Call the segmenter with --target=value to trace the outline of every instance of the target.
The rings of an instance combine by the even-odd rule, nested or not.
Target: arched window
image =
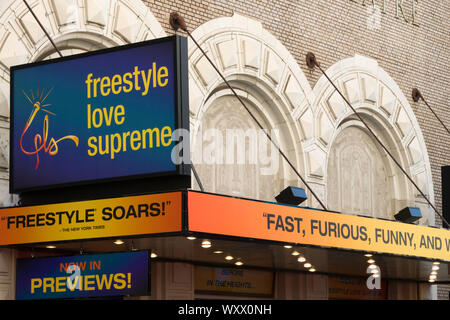
[[[259,130],[255,122],[226,86],[223,81],[194,44],[190,43],[189,50],[190,72],[190,100],[192,148],[193,161],[198,169],[202,183],[207,191],[238,196],[274,201],[274,197],[287,185],[301,186],[298,178],[268,141],[258,134]],[[310,87],[303,73],[288,50],[258,22],[234,13],[232,17],[214,19],[195,29],[193,35],[238,93],[264,128],[273,136],[299,172],[305,173],[304,154],[301,147],[299,127],[296,118],[301,111],[309,108]],[[212,130],[216,130],[222,141],[223,154],[218,154],[226,161],[227,152],[242,150],[246,152],[244,163],[237,160],[231,163],[206,163],[205,152],[209,150],[212,138],[204,135],[208,130],[212,136]],[[227,130],[230,138],[233,133],[240,132],[241,149],[233,146],[234,140],[227,139]],[[251,160],[255,149],[256,148],[256,163]],[[193,186],[198,189],[194,179]]]
[[[328,204],[330,209],[350,213],[393,219],[393,215],[406,206],[416,206],[421,208],[423,217],[420,222],[424,224],[434,224],[434,213],[417,191],[356,117],[326,78],[322,76],[314,87],[315,101],[313,115],[315,128],[315,140],[318,147],[323,153],[322,161]],[[424,140],[419,126],[411,107],[402,92],[390,76],[372,59],[356,55],[354,57],[342,60],[329,68],[326,72],[357,111],[365,120],[378,137],[427,196],[434,202],[434,196],[430,165]]]

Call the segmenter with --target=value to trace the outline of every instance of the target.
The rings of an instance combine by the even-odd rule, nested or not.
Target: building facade
[[[441,227],[442,221],[385,153],[318,69],[309,70],[305,62],[306,52],[313,52],[321,66],[430,200],[442,213],[441,166],[450,165],[449,136],[423,102],[414,102],[411,97],[412,88],[418,88],[446,125],[450,123],[448,62],[450,54],[449,50],[450,8],[441,1],[348,0],[330,1],[176,1],[106,0],[28,0],[30,5],[63,54],[67,55],[172,35],[174,31],[169,24],[169,14],[175,10],[183,16],[190,31],[267,130],[275,132],[281,148],[330,210],[392,220],[395,213],[406,206],[420,207],[423,217],[418,224]],[[249,146],[243,149],[247,156],[240,162],[221,153],[213,162],[205,158],[205,151],[212,142],[211,133],[221,141],[224,150],[235,150],[233,139],[226,139],[229,129],[245,133],[257,130],[257,126],[197,47],[189,40],[189,89],[191,152],[203,186],[210,192],[270,201],[286,186],[293,185],[304,187],[282,158],[274,157],[269,161],[250,161]],[[0,160],[1,198],[3,207],[17,203],[17,196],[8,193],[9,109],[9,66],[57,57],[56,52],[22,1],[5,0],[0,5]],[[152,299],[195,298],[195,274],[193,265],[160,262],[152,266]],[[329,280],[327,276],[280,273],[276,274],[274,299],[328,299]],[[390,283],[389,299],[448,299],[449,287],[424,285],[419,291],[414,284],[394,283]],[[14,297],[14,250],[3,249],[0,261],[0,298]],[[320,208],[319,203],[310,196],[308,206]],[[193,189],[200,189],[193,178]]]

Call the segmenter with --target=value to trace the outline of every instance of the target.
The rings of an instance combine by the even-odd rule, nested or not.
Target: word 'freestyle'
[[[165,66],[161,66],[157,67],[156,62],[152,62],[152,68],[145,70],[139,70],[139,66],[135,66],[133,72],[129,72],[122,74],[116,74],[112,76],[106,76],[93,78],[93,73],[88,74],[85,82],[87,89],[87,98],[97,97],[99,93],[103,96],[109,96],[111,93],[116,95],[122,92],[128,93],[133,90],[137,91],[141,91],[142,96],[148,95],[151,84],[152,88],[165,87],[168,83],[168,68]]]

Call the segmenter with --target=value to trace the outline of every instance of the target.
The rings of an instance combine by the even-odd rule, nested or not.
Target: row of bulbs
[[[211,248],[212,244],[213,243],[209,240],[205,240],[207,239],[203,240],[202,239],[201,247],[207,249]],[[237,259],[234,264],[237,266],[241,266],[244,264],[240,258],[237,258]],[[235,260],[235,257],[234,257],[230,255],[226,255],[225,258],[225,260],[230,261]],[[222,254],[225,252],[221,250],[216,250],[212,252],[215,254]],[[187,239],[193,241],[191,240],[196,240],[196,237],[192,236],[188,236]]]
[[[307,262],[306,263],[306,258],[297,251],[295,250],[291,252],[291,255],[296,256],[298,256],[297,261],[304,264],[303,266],[311,272],[316,272],[316,270],[312,265],[311,263]],[[209,248],[213,245],[212,244],[210,240],[203,240],[201,244],[202,249],[203,248]],[[238,258],[234,265],[241,266],[244,264],[240,258]],[[226,255],[224,260],[231,261],[235,259],[234,257],[230,255]],[[216,250],[212,252],[215,254],[221,254],[225,253],[221,250]],[[197,238],[192,236],[188,236],[187,239],[190,240],[194,240]],[[291,249],[293,247],[289,245],[287,245],[283,246],[287,249]]]
[[[375,278],[379,277],[379,268],[376,264],[375,266],[375,261],[372,257],[372,254],[365,254],[365,257],[371,258],[367,261],[369,263],[369,267],[370,271]],[[432,269],[430,273],[429,280],[427,280],[431,283],[435,282],[437,278],[437,271],[438,271],[440,267],[439,266],[440,262],[436,261],[433,264]]]
[[[380,277],[379,270],[380,270],[378,266],[375,264],[375,260],[373,259],[373,255],[369,253],[368,253],[364,255],[366,257],[370,259],[366,261],[369,265],[368,267],[370,270],[370,272],[374,278],[376,278]]]
[[[297,260],[300,263],[304,263],[303,266],[311,272],[315,272],[316,270],[312,265],[311,263],[307,262],[306,263],[306,258],[299,252],[295,250],[291,252],[291,255],[294,256],[298,257]],[[291,245],[285,245],[284,248],[289,249],[293,248],[292,247]]]
[[[374,255],[368,253],[363,256],[370,258],[367,262],[369,265],[370,272],[371,272],[374,278],[379,277],[379,267],[375,264],[375,260],[371,257]],[[305,263],[302,265],[311,272],[315,272],[317,270],[308,262],[306,262],[306,258],[297,251],[295,250],[291,252],[291,256],[298,256],[298,263]],[[437,272],[440,268],[439,266],[440,262],[435,261],[433,264],[428,281],[431,283],[435,282],[437,278]],[[203,240],[201,246],[203,248],[209,248],[213,245],[210,240]],[[235,259],[232,255],[226,255],[224,260],[231,261]],[[238,258],[234,265],[241,266],[244,264],[240,258]],[[119,245],[125,244],[123,243],[125,242],[119,239],[114,241],[114,244]],[[222,254],[225,253],[221,250],[216,250],[212,252],[215,254]],[[155,258],[159,256],[156,253],[152,251],[151,254],[151,258]],[[188,236],[187,239],[190,240],[194,240],[197,238],[193,236]],[[293,247],[290,245],[285,245],[284,248],[290,249]],[[57,247],[51,246],[50,245],[46,248],[53,249]]]
[[[440,262],[435,261],[433,264],[432,269],[430,273],[429,280],[427,280],[431,283],[435,282],[437,278],[437,272],[440,268],[439,266]]]
[[[312,263],[306,262],[306,258],[297,251],[295,250],[290,254],[294,256],[299,256],[297,260],[301,263],[304,263],[303,267],[307,268],[310,272],[314,272],[317,270],[310,264]],[[201,247],[206,249],[211,248],[212,244],[210,240],[203,240],[201,244]],[[113,242],[116,245],[120,245],[125,244],[123,240],[118,239]],[[226,255],[224,260],[231,261],[235,259],[234,257],[230,255]],[[244,264],[240,258],[238,258],[235,263],[235,265],[240,266]],[[151,258],[155,258],[158,257],[157,252],[156,254],[153,250],[151,253]],[[225,253],[221,250],[216,250],[212,252],[215,254],[221,254]],[[196,240],[196,237],[192,236],[188,236],[187,239],[190,240]],[[283,246],[288,249],[292,249],[292,246],[288,245]],[[56,248],[53,246],[47,246],[47,248]]]

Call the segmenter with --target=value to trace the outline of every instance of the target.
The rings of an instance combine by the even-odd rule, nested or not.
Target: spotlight
[[[312,268],[309,269],[310,272],[315,272],[316,270],[316,269],[312,267]]]
[[[277,202],[292,205],[298,205],[307,199],[307,196],[305,190],[301,188],[290,186],[285,189],[277,196],[275,198]]]
[[[152,252],[150,256],[152,258],[157,258],[158,256],[156,253]]]
[[[212,253],[216,254],[221,254],[224,252],[221,250],[217,250]]]
[[[236,261],[235,264],[235,265],[240,266],[242,266],[244,263],[243,262],[239,260],[240,261]]]
[[[293,248],[292,247],[292,245],[284,245],[284,248],[289,249]]]
[[[369,257],[369,258],[373,256],[372,254],[366,254],[363,256],[368,257]]]
[[[309,263],[305,263],[304,266],[306,268],[310,268],[312,265]]]
[[[395,215],[394,216],[396,220],[407,223],[413,223],[423,217],[422,216],[420,209],[416,207],[406,207],[400,211]]]
[[[230,260],[229,261],[234,259],[234,257],[229,255],[225,257],[226,260]]]
[[[434,271],[436,271],[440,269],[439,266],[435,265],[432,267],[433,272]]]
[[[119,239],[113,242],[115,243],[113,244],[120,245],[124,244],[124,241],[123,241]]]
[[[291,255],[296,256],[300,255],[301,254],[297,251],[293,251],[291,254]]]
[[[370,264],[374,264],[375,262],[375,260],[373,259],[369,259],[367,262]]]
[[[47,245],[46,248],[49,249],[54,249],[57,247],[53,245]]]
[[[193,236],[187,236],[189,237],[185,237],[189,240],[194,240],[197,238]]]
[[[298,258],[298,262],[302,263],[306,261],[305,257],[301,256]]]

